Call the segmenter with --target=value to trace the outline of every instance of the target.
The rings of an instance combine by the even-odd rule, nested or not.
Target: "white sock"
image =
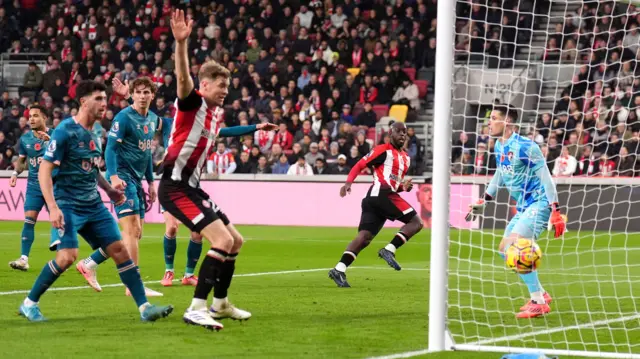
[[[206,299],[202,299],[194,298],[193,297],[191,305],[189,308],[189,310],[206,310],[207,306],[207,302]]]
[[[167,269],[166,268],[165,273],[167,272],[171,272],[174,273],[174,269]]]
[[[194,273],[189,273],[185,272],[184,276],[185,278],[189,278],[194,276]]]
[[[89,257],[85,259],[84,262],[86,268],[92,270],[96,268],[97,268],[98,264],[90,257]]]
[[[139,312],[142,314],[147,307],[151,306],[151,304],[147,302],[139,306]]]
[[[21,255],[20,259],[26,262],[28,262],[28,256],[24,255]]]
[[[340,272],[345,273],[347,268],[347,267],[344,263],[340,262],[338,262],[335,267],[336,270]]]
[[[36,303],[38,302],[35,302],[31,300],[27,297],[23,302],[23,303],[26,307],[30,307],[38,304]]]
[[[385,246],[385,249],[395,254],[396,250],[396,247],[392,244],[390,243]]]
[[[536,292],[531,293],[531,298],[535,303],[540,304],[546,304],[543,294],[545,293],[542,291],[538,291]]]
[[[224,305],[227,304],[228,300],[227,297],[223,298],[215,298],[214,296],[212,306],[219,309],[220,308]]]

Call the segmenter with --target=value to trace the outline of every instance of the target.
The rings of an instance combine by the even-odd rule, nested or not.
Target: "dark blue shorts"
[[[33,211],[40,212],[44,206],[46,209],[46,203],[44,198],[39,187],[35,188],[31,185],[27,185],[27,188],[25,196],[24,209],[25,212],[29,211]]]
[[[65,224],[64,229],[58,229],[52,228],[52,233],[50,245],[50,250],[69,249],[74,249],[79,247],[78,234],[84,238],[93,250],[100,248],[105,249],[111,244],[121,240],[121,234],[116,221],[104,204],[100,202],[93,207],[67,207],[61,208],[64,218]]]

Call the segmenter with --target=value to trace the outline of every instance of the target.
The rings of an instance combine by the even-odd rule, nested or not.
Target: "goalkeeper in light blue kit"
[[[508,224],[499,246],[499,254],[504,260],[506,250],[521,237],[535,241],[547,226],[550,220],[555,230],[555,238],[559,237],[565,232],[565,223],[558,208],[558,198],[556,189],[539,146],[533,141],[514,132],[513,126],[517,117],[516,111],[504,105],[495,106],[490,116],[490,136],[499,137],[495,145],[495,151],[497,169],[485,193],[484,198],[471,205],[466,220],[471,221],[482,214],[486,201],[495,199],[499,187],[507,188],[512,199],[516,201],[517,213]],[[527,286],[532,298],[521,308],[516,318],[531,318],[545,315],[550,312],[549,304],[552,299],[539,283],[537,270],[519,275]]]

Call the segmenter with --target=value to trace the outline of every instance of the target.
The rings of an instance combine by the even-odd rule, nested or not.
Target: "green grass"
[[[177,309],[168,319],[152,324],[141,324],[133,299],[124,296],[124,287],[107,287],[101,294],[88,289],[47,292],[40,302],[48,323],[30,323],[15,313],[25,294],[5,294],[10,291],[29,290],[41,267],[54,256],[48,249],[48,223],[38,224],[35,244],[30,258],[31,270],[25,273],[12,271],[5,264],[19,255],[21,223],[0,222],[0,285],[0,326],[3,330],[0,340],[0,357],[41,358],[113,357],[194,358],[361,358],[425,349],[428,335],[429,231],[421,233],[398,252],[398,259],[407,270],[395,272],[378,259],[376,253],[394,234],[394,230],[384,230],[369,248],[363,252],[348,273],[352,289],[338,289],[326,276],[326,269],[333,266],[355,233],[355,229],[246,226],[239,227],[247,241],[238,260],[236,276],[230,290],[230,299],[240,307],[252,311],[254,315],[248,323],[224,322],[226,329],[217,333],[186,325],[181,321],[181,314],[190,302],[194,289],[177,285],[167,289],[155,283],[148,286],[164,293],[164,298],[153,298],[155,303],[172,303]],[[640,247],[640,238],[603,235],[541,243],[545,255],[541,276],[545,288],[554,295],[553,313],[540,320],[516,322],[514,314],[528,295],[517,276],[504,270],[493,250],[497,244],[495,236],[464,231],[452,231],[451,257],[459,258],[450,262],[449,326],[457,343],[476,341],[515,335],[527,335],[538,331],[637,314],[634,298],[640,298],[640,268],[636,265]],[[500,345],[586,350],[629,351],[629,343],[633,343],[632,352],[640,355],[640,325],[636,319],[602,327],[566,330],[494,343]],[[160,281],[164,271],[162,240],[164,226],[147,224],[144,229],[144,238],[140,243],[141,273],[145,281]],[[102,285],[120,283],[113,263],[109,260],[99,268],[99,279]],[[84,286],[84,279],[72,268],[54,284],[53,288]],[[186,230],[182,227],[176,257],[176,275],[182,275],[187,247]],[[440,353],[427,358],[498,358],[496,353]],[[83,241],[79,255],[84,258],[91,252]],[[306,272],[278,273],[278,271],[315,270]],[[608,248],[621,250],[596,252]],[[565,273],[559,268],[573,268]]]

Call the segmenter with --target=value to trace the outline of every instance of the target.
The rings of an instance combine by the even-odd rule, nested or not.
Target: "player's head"
[[[29,109],[29,124],[32,130],[38,130],[36,131],[44,130],[46,123],[48,119],[48,115],[45,108],[42,106],[37,104],[33,104]]]
[[[104,84],[90,80],[86,80],[79,83],[76,89],[76,97],[80,104],[79,114],[83,114],[88,117],[92,121],[100,120],[106,112],[107,104],[106,86]]]
[[[146,110],[150,107],[157,91],[157,86],[150,78],[146,77],[138,77],[131,83],[129,87],[129,91],[133,99],[134,105],[141,107],[141,109]]]
[[[504,135],[506,129],[511,127],[515,122],[517,118],[517,112],[508,105],[494,105],[493,109],[490,115],[489,127],[490,135],[496,137]]]
[[[199,91],[208,103],[217,106],[222,106],[225,98],[227,96],[230,83],[230,79],[231,75],[228,69],[214,61],[208,61],[201,66],[198,73],[198,77],[200,81]]]
[[[406,125],[402,122],[391,122],[389,126],[390,126],[389,131],[390,141],[393,146],[399,149],[403,147],[405,143],[407,134],[407,129]]]

